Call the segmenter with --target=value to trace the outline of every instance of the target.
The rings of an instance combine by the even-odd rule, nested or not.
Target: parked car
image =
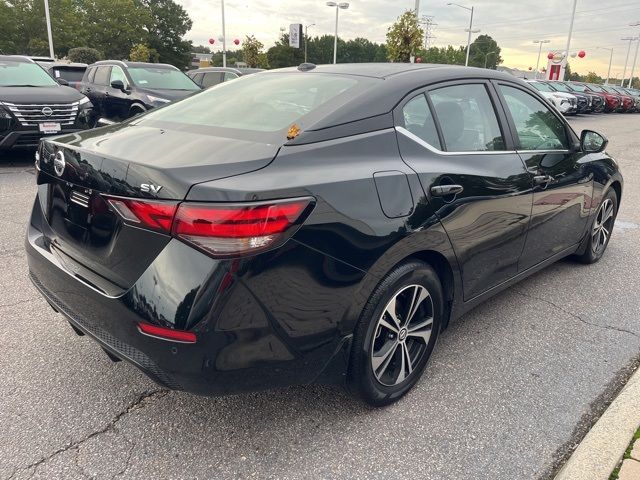
[[[568,82],[571,88],[579,92],[593,94],[600,96],[604,101],[604,112],[609,113],[614,112],[620,109],[622,105],[622,100],[620,96],[612,94],[594,85],[589,84],[589,85],[576,82]]]
[[[207,88],[223,82],[235,79],[241,76],[248,75],[264,71],[264,69],[256,68],[242,68],[220,67],[205,67],[187,72],[187,74],[192,80],[203,88]]]
[[[92,105],[88,98],[71,88],[57,84],[37,63],[27,57],[0,55],[0,151],[20,147],[35,148],[42,136],[79,131],[89,127],[93,117]]]
[[[576,96],[562,92],[558,92],[546,83],[533,80],[527,80],[526,82],[541,93],[542,95],[564,115],[575,115],[578,111],[578,101]]]
[[[560,92],[569,93],[576,96],[578,101],[578,113],[602,113],[604,110],[604,105],[605,103],[604,98],[589,92],[579,92],[572,88],[568,83],[559,81],[549,81],[545,82],[553,88],[553,89]]]
[[[46,62],[36,62],[43,68],[59,83],[62,85],[69,86],[78,90],[80,90],[83,77],[87,68],[87,64],[81,63]]]
[[[204,394],[219,394],[318,382],[340,382],[373,406],[387,405],[403,396],[420,378],[443,328],[482,301],[569,254],[586,263],[598,262],[607,248],[622,195],[623,179],[615,161],[604,152],[608,140],[586,129],[579,137],[565,120],[537,91],[510,75],[494,71],[438,65],[390,63],[368,64],[309,65],[267,72],[215,87],[129,121],[40,143],[37,179],[39,187],[25,241],[31,280],[47,301],[68,319],[76,332],[92,337],[115,359],[128,360],[164,386]]]
[[[619,109],[620,112],[625,113],[629,113],[634,111],[635,107],[635,102],[632,96],[631,96],[626,92],[620,92],[612,87],[607,85],[593,85],[611,94],[618,95],[621,100],[621,106]]]
[[[94,63],[88,67],[82,80],[80,91],[89,97],[93,103],[98,113],[98,117],[116,122],[124,120],[156,107],[162,106],[174,100],[182,98],[201,90],[193,81],[173,65],[149,63],[107,60]]]
[[[622,95],[631,99],[633,103],[627,111],[632,112],[640,112],[640,93],[635,93],[629,89],[621,87],[609,86],[609,88],[618,93]]]

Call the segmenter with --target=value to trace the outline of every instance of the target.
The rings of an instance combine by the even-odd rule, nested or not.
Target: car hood
[[[45,87],[0,87],[0,102],[24,104],[24,103],[35,104],[71,103],[80,100],[85,96],[73,88],[59,85]]]
[[[104,193],[132,197],[149,197],[141,186],[150,184],[163,187],[153,197],[168,199],[183,199],[194,184],[237,175],[260,169],[266,166],[275,158],[280,146],[251,140],[242,140],[169,128],[141,125],[129,121],[120,124],[54,137],[43,142],[40,168],[54,177],[53,155],[59,150],[63,151],[67,165],[61,178],[73,184]]]

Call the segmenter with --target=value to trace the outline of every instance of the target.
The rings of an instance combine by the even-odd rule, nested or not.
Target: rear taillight
[[[138,322],[138,328],[140,332],[146,335],[166,340],[185,343],[195,343],[197,339],[196,334],[192,332],[181,330],[174,330],[176,329],[162,327],[143,322]]]
[[[216,257],[230,257],[262,251],[282,245],[296,230],[312,210],[313,198],[307,198],[234,204],[223,204],[151,201],[116,197],[107,197],[108,203],[122,218],[126,222],[137,226],[172,235]]]

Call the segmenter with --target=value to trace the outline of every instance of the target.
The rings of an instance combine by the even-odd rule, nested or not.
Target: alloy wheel
[[[604,249],[609,238],[612,230],[614,218],[614,206],[611,199],[607,198],[601,205],[592,229],[592,244],[591,248],[594,253],[598,253]]]
[[[432,300],[426,288],[420,285],[409,285],[397,292],[387,304],[376,325],[372,341],[371,356],[371,366],[377,381],[386,386],[394,386],[403,382],[419,364],[427,350],[427,346],[432,335],[433,317],[434,309]]]

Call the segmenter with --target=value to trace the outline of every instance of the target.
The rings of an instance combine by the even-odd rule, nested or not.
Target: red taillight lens
[[[170,233],[173,220],[177,207],[177,202],[157,202],[143,201],[124,198],[117,198],[111,197],[107,200],[117,213],[129,222],[138,223],[147,228],[165,233]]]
[[[217,204],[200,204],[182,203],[179,207],[174,220],[172,234],[214,255],[223,256],[248,253],[273,247],[280,244],[290,236],[294,227],[298,225],[311,202],[310,198],[263,203],[231,205]]]
[[[147,335],[167,340],[185,343],[195,343],[197,338],[195,333],[191,332],[162,327],[142,322],[139,322],[138,327],[139,331]]]

